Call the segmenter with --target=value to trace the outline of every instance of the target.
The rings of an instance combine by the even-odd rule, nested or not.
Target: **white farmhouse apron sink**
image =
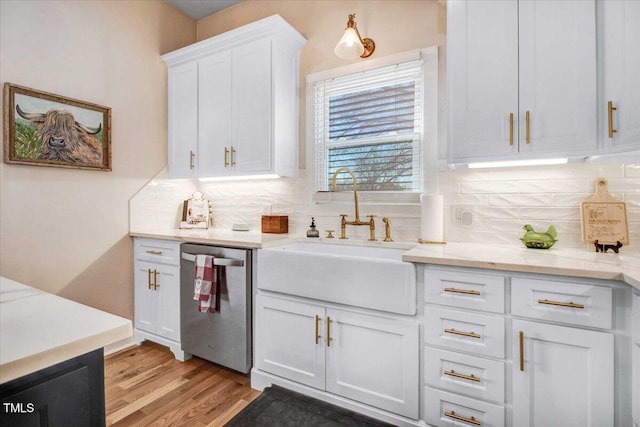
[[[259,289],[266,290],[315,299],[394,313],[412,315],[416,313],[416,273],[414,264],[401,261],[405,249],[301,241],[258,250],[257,275],[257,285]]]

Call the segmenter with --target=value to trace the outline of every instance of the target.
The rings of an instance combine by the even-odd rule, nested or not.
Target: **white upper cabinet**
[[[612,152],[634,149],[640,150],[640,77],[640,18],[640,1],[607,0],[598,2],[599,29],[601,46],[602,76],[602,97],[599,103],[599,108],[602,126],[600,128],[605,151]]]
[[[473,161],[575,156],[593,154],[597,148],[596,75],[596,33],[595,0],[542,2],[529,0],[511,1],[460,0],[448,2],[448,58],[449,124],[449,159],[451,163],[465,163]]]
[[[284,176],[295,176],[297,172],[298,120],[299,53],[306,39],[278,15],[269,17],[167,54],[162,57],[168,67],[169,93],[169,130],[168,137],[169,177],[176,178],[274,174]]]

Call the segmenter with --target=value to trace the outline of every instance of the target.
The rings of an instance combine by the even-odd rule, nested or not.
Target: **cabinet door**
[[[447,5],[448,13],[447,58],[449,109],[448,139],[454,162],[470,158],[474,159],[517,154],[518,116],[518,38],[517,29],[518,4],[514,1],[450,1]],[[510,133],[510,114],[513,114],[513,139]]]
[[[197,167],[198,159],[197,155],[198,127],[198,71],[196,61],[169,68],[168,73],[168,171],[170,178],[187,178],[196,177],[198,172]]]
[[[327,316],[329,340],[327,348],[327,391],[414,419],[418,419],[419,411],[419,333],[418,324],[414,322],[389,319],[333,309],[327,309]]]
[[[325,308],[319,306],[258,294],[256,302],[256,367],[260,369],[309,386],[324,390],[325,386],[325,361],[324,320]]]
[[[633,366],[632,371],[633,369],[632,402],[632,410],[634,423],[638,426],[640,426],[640,342],[635,342],[633,345],[632,362]]]
[[[152,286],[154,278],[153,272],[157,265],[146,262],[135,261],[134,286],[134,328],[152,333],[156,333],[156,305],[157,293]]]
[[[233,67],[232,90],[233,103],[232,112],[232,143],[233,147],[232,162],[233,173],[240,174],[266,173],[272,171],[272,90],[271,39],[265,39],[240,47],[233,50]]]
[[[514,320],[512,340],[513,368],[513,425],[521,427],[532,426],[593,427],[614,425],[614,383],[614,359],[613,334],[518,320]],[[522,347],[522,354],[520,348],[520,332],[523,332]],[[522,357],[523,365],[521,370],[520,359]]]
[[[199,174],[203,177],[225,175],[229,169],[231,142],[231,90],[232,72],[231,51],[226,51],[206,58],[199,61],[199,72],[198,76],[199,82]]]
[[[600,17],[600,26],[603,49],[603,99],[601,100],[603,140],[606,146],[627,146],[632,145],[640,150],[640,81],[638,77],[640,73],[640,1],[607,0],[598,2]],[[609,114],[607,104],[610,100],[617,110],[612,112],[612,128],[618,131],[609,136]]]
[[[596,41],[595,0],[576,1],[572,0],[548,1],[519,0],[519,111],[520,153],[569,155],[573,152],[593,153],[597,145],[596,78]],[[529,127],[525,122],[529,111]]]
[[[175,341],[180,341],[180,268],[173,266],[167,266],[155,265],[156,272],[154,286],[157,297],[156,300],[156,333],[159,335]]]

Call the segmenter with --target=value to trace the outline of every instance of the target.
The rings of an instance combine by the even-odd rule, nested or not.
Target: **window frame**
[[[422,192],[432,192],[435,188],[435,178],[438,166],[438,45],[427,48],[405,52],[371,60],[364,61],[307,75],[306,80],[306,161],[308,186],[313,189],[311,193],[311,201],[316,204],[345,204],[352,200],[352,191],[317,191],[316,162],[315,119],[315,101],[314,84],[319,81],[421,59],[423,60],[423,88],[422,93],[423,125],[420,150],[422,170]],[[414,205],[419,204],[419,197],[421,193],[417,191],[359,191],[359,197],[361,204],[387,205]]]

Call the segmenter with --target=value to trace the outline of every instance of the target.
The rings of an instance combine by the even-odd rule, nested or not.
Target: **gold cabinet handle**
[[[519,331],[519,365],[520,371],[524,372],[524,333],[523,331]]]
[[[148,269],[148,289],[151,289],[152,285],[151,280],[151,276],[152,272],[151,269]]]
[[[608,101],[608,136],[611,140],[616,132],[618,131],[613,127],[613,111],[617,111],[617,108],[613,106],[613,102],[612,101]]]
[[[154,255],[161,255],[162,253],[161,251],[149,250],[147,250],[146,253]]]
[[[443,374],[446,375],[458,378],[467,380],[469,381],[480,382],[480,378],[472,374],[470,375],[461,374],[456,372],[453,369],[448,371],[443,371]]]
[[[154,290],[158,290],[156,289],[160,287],[157,282],[157,278],[159,273],[157,270],[154,270],[154,281],[153,286],[154,284]]]
[[[190,170],[193,170],[194,168],[194,160],[195,156],[194,152],[190,150],[190,157],[189,166]]]
[[[526,137],[526,144],[530,144],[531,140],[530,125],[530,111],[526,111],[525,114]]]
[[[229,152],[228,148],[225,145],[224,152],[224,166],[225,168],[229,166],[228,158]]]
[[[235,153],[236,151],[234,147],[232,145],[231,150],[231,167],[234,167],[236,163],[235,162]]]
[[[318,344],[319,342],[320,337],[321,337],[319,333],[319,326],[320,318],[317,314],[315,317],[315,344]]]
[[[444,416],[457,420],[461,421],[478,426],[480,426],[481,422],[475,419],[473,416],[469,418],[458,415],[453,410],[449,412],[444,412]]]
[[[327,328],[326,332],[327,340],[327,347],[330,347],[331,342],[333,338],[331,337],[330,332],[330,328],[332,321],[330,317],[328,315],[327,317]]]
[[[512,146],[513,146],[514,142],[514,115],[515,114],[511,113],[509,115],[509,145]]]
[[[584,309],[586,307],[582,304],[579,304],[571,302],[566,303],[564,302],[555,301],[546,299],[542,299],[544,300],[538,300],[538,303],[541,304],[557,306],[572,308],[580,309]]]
[[[473,295],[480,295],[480,292],[475,290],[468,290],[453,288],[444,288],[444,292],[455,293]]]
[[[474,332],[469,332],[459,331],[453,328],[448,328],[450,329],[444,329],[445,334],[446,333],[464,336],[478,339],[482,338],[480,337],[482,336]]]

